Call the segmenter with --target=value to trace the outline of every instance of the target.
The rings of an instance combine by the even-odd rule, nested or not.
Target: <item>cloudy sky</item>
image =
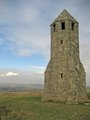
[[[49,60],[50,50],[50,25],[53,21],[63,9],[67,9],[79,22],[80,32],[80,57],[83,64],[87,73],[87,86],[90,86],[90,51],[90,11],[90,0],[0,0],[0,83],[21,83],[25,84],[30,83],[36,83],[42,84],[44,80],[44,78],[43,73]]]

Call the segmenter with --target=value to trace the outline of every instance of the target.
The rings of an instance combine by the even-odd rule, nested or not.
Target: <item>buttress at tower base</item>
[[[64,73],[67,74],[67,80],[66,78],[63,82],[63,77],[61,82],[60,80],[61,74],[59,67],[59,63],[60,65],[59,61],[56,61],[56,62],[52,60],[53,61],[50,61],[45,72],[45,80],[44,89],[44,93],[42,97],[42,101],[52,101],[56,102],[58,101],[70,104],[74,104],[90,102],[87,97],[85,83],[85,72],[83,68],[82,63],[79,63],[78,66],[79,71],[78,72],[77,67],[73,68],[75,70],[73,71],[69,70],[69,69],[68,67],[68,72],[65,71],[67,70],[63,70]],[[71,64],[70,62],[70,66],[72,66]]]

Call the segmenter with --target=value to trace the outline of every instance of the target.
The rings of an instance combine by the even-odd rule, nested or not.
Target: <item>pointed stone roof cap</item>
[[[74,17],[70,15],[68,11],[65,9],[64,9],[58,17],[54,20],[52,24],[58,21],[59,21],[68,20],[66,19],[76,22],[78,22]]]

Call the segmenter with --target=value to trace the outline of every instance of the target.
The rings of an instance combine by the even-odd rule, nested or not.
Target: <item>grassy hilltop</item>
[[[90,106],[88,105],[78,104],[80,105],[68,105],[63,103],[57,102],[59,103],[49,102],[41,102],[41,96],[42,92],[40,91],[35,91],[33,92],[20,92],[4,93],[0,93],[0,120],[90,120]],[[90,93],[88,93],[88,97],[90,98]]]

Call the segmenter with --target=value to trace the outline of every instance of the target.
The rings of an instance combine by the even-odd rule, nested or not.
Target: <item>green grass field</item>
[[[13,93],[0,93],[0,120],[90,120],[90,106],[88,105],[78,104],[80,105],[69,105],[58,102],[59,103],[49,102],[41,102],[41,93],[40,91],[38,92],[25,92],[19,93],[21,92]],[[90,93],[88,93],[88,97],[90,98]]]

